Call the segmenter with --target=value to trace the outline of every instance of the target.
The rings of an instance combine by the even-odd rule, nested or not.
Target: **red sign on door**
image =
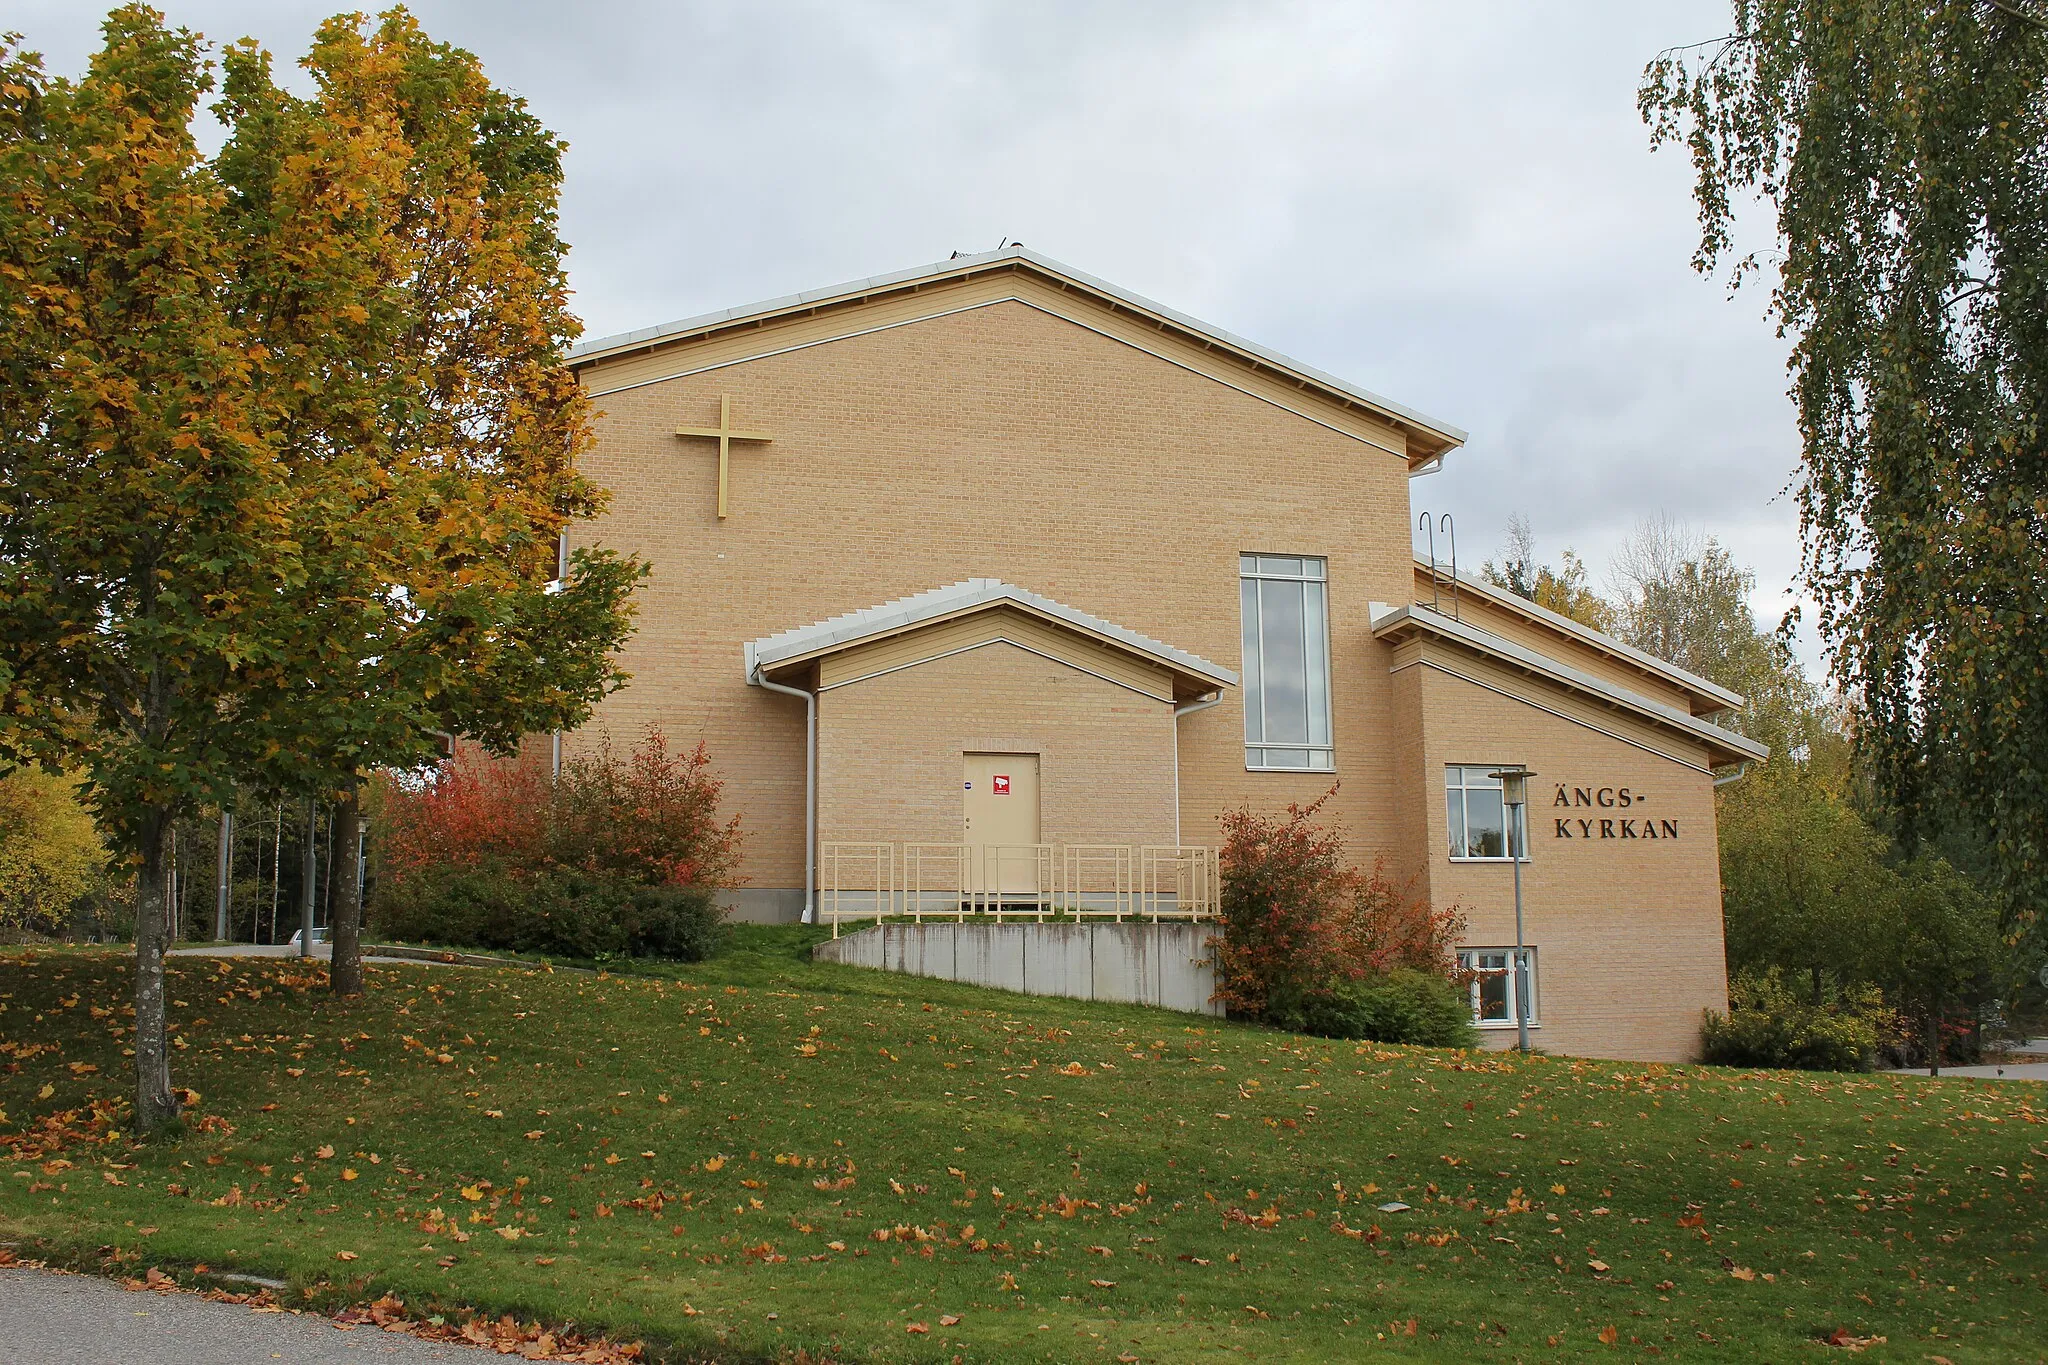
[[[1009,775],[992,775],[992,794],[997,795],[1007,795],[1011,793],[1010,779]]]

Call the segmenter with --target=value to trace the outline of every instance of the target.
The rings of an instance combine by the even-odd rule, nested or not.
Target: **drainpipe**
[[[817,823],[816,789],[817,785],[817,698],[814,692],[773,682],[764,677],[752,661],[750,647],[747,683],[775,692],[802,698],[806,704],[805,872],[803,923],[816,923],[814,899]]]
[[[1747,760],[1740,763],[1735,772],[1714,779],[1713,786],[1717,788],[1734,783],[1746,776],[1752,764]]]
[[[1178,752],[1178,721],[1182,716],[1206,709],[1220,703],[1223,699],[1223,691],[1219,688],[1212,694],[1189,703],[1175,705],[1173,713],[1175,724],[1173,767],[1173,790],[1176,846],[1181,844],[1180,774]]]

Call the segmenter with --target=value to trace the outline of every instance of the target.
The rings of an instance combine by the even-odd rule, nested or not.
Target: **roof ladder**
[[[1455,531],[1453,519],[1449,512],[1435,518],[1425,510],[1418,519],[1418,528],[1426,532],[1431,576],[1431,609],[1455,620],[1459,619],[1459,586],[1456,564]],[[1437,558],[1434,539],[1440,529],[1448,538],[1449,558],[1447,571]]]

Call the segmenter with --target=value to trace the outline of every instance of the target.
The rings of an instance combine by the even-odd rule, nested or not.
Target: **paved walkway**
[[[134,1291],[95,1277],[21,1268],[0,1268],[0,1350],[10,1365],[268,1365],[281,1360],[298,1365],[364,1365],[368,1362],[476,1361],[477,1348],[425,1341],[364,1326],[343,1332],[323,1317],[282,1312],[257,1312],[244,1305],[209,1301],[195,1294]]]
[[[1945,1066],[1941,1068],[1940,1078],[1970,1078],[2048,1082],[2048,1062],[2017,1062],[1999,1065]],[[1897,1069],[1893,1074],[1927,1076],[1926,1068]]]
[[[1966,1066],[1942,1067],[1941,1077],[1977,1079],[2048,1081],[2048,1038],[2028,1040],[2014,1050],[2027,1060]],[[1911,1074],[1926,1075],[1926,1067],[1894,1069],[1893,1074]]]
[[[227,957],[246,958],[293,959],[299,957],[298,948],[288,945],[216,944],[203,946],[169,949],[165,956]],[[384,956],[365,952],[362,961],[399,964],[424,962],[428,965],[474,967],[473,963],[450,963],[428,958]],[[324,962],[331,959],[332,949],[329,943],[315,943],[310,958]]]

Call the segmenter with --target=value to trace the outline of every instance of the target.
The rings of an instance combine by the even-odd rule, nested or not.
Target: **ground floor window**
[[[1475,948],[1460,950],[1460,967],[1474,975],[1469,991],[1474,1022],[1481,1027],[1515,1027],[1517,1019],[1518,973],[1512,970],[1515,949],[1509,948]],[[1534,1025],[1539,1021],[1536,950],[1525,946],[1529,1022]]]

